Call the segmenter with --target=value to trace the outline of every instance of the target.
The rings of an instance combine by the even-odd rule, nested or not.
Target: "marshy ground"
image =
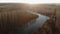
[[[1,34],[9,34],[10,33],[10,34],[21,34],[21,32],[20,33],[17,32],[22,31],[25,28],[23,26],[25,26],[26,27],[26,25],[27,23],[31,23],[30,21],[34,19],[37,19],[38,18],[38,20],[37,20],[38,22],[35,22],[36,20],[34,20],[34,24],[39,22],[39,23],[44,23],[42,26],[43,26],[38,28],[38,30],[36,32],[32,32],[32,34],[60,34],[60,28],[59,28],[60,26],[59,25],[60,25],[60,21],[59,21],[60,19],[59,19],[60,17],[59,14],[60,14],[59,11],[60,11],[60,5],[59,4],[31,4],[30,6],[29,4],[23,4],[23,3],[0,3],[0,32]],[[46,18],[41,16],[40,18],[38,18],[38,15],[30,13],[30,12],[36,12],[36,13],[49,17],[49,20],[46,20]],[[11,33],[11,31],[14,31],[14,33]],[[22,30],[18,30],[22,28]],[[33,22],[32,22],[32,25],[33,25]],[[22,32],[23,34],[26,34]],[[27,12],[28,10],[29,12]],[[44,20],[46,20],[45,22]],[[57,17],[55,18],[55,17]],[[40,18],[42,18],[40,19]],[[56,19],[56,18],[58,18]],[[55,20],[57,20],[55,21]],[[20,28],[20,27],[22,27]],[[8,32],[10,32],[8,33]],[[41,21],[42,20],[42,21]],[[30,24],[31,25],[31,24]],[[35,25],[36,26],[36,25]],[[28,26],[27,26],[28,27]],[[37,26],[38,27],[38,26]]]

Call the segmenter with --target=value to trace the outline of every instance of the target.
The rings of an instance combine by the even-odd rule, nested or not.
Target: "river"
[[[29,22],[28,22],[26,27],[21,27],[16,30],[18,30],[18,34],[32,34],[32,32],[34,32],[38,31],[38,29],[42,27],[45,22],[49,19],[49,17],[41,14],[30,11],[26,11],[31,13],[39,16],[37,18],[32,20]],[[9,34],[17,34],[14,32],[9,32]]]

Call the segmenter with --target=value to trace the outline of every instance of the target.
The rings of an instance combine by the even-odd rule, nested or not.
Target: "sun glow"
[[[35,4],[41,3],[37,0],[25,0],[24,3]]]
[[[22,4],[23,3],[35,4],[47,3],[60,3],[59,0],[22,0]]]
[[[39,4],[44,3],[42,4],[47,3],[60,3],[60,0],[0,0],[0,3],[23,3],[34,4]]]

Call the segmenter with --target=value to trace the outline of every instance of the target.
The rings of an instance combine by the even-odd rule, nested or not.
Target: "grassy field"
[[[0,6],[0,34],[5,34],[7,32],[14,30],[19,27],[21,26],[25,26],[28,22],[38,17],[37,15],[26,12],[28,11],[23,9],[25,8],[23,6],[22,9],[20,5],[5,5],[7,6],[4,5],[2,6]]]
[[[41,4],[43,5],[38,5],[36,9],[34,8],[36,13],[37,11],[39,13],[50,17],[50,20],[49,20],[44,24],[42,28],[40,28],[38,32],[35,33],[37,34],[41,33],[42,34],[60,34],[60,4]],[[55,21],[56,20],[55,22],[53,17],[56,16],[56,17]],[[55,30],[54,31],[54,29],[55,29]]]
[[[38,32],[33,33],[33,34],[37,33],[35,34],[60,34],[60,18],[59,20],[60,16],[59,14],[60,14],[59,10],[60,12],[60,5],[58,4],[36,4],[38,5],[33,5],[32,8],[33,6],[33,11],[39,13],[50,17],[50,19],[46,22],[45,23],[42,28],[40,28]],[[57,19],[56,19],[54,17],[55,15]],[[55,22],[54,19],[55,19],[56,20]],[[32,6],[30,6],[30,7],[31,7]]]
[[[12,4],[14,3],[10,4],[12,3],[9,4],[10,3],[5,4],[0,4],[0,19],[1,21],[0,22],[4,24],[9,24],[10,22],[10,25],[6,26],[5,31],[7,29],[8,31],[10,27],[11,29],[13,26],[13,30],[15,26],[18,27],[21,25],[25,26],[25,24],[26,24],[31,20],[37,18],[38,16],[27,12],[27,10],[33,10],[33,12],[36,12],[50,17],[50,20],[47,20],[44,25],[40,28],[39,28],[38,32],[33,32],[33,34],[56,34],[60,34],[60,14],[59,16],[60,12],[60,5],[58,4],[35,4],[31,5],[27,4],[18,4],[20,3],[16,4],[18,3]],[[54,17],[55,15],[57,19],[56,18],[56,22],[54,21]],[[2,29],[3,28],[4,31],[4,27],[1,28]],[[15,25],[12,24],[16,23],[15,24]],[[10,26],[11,24],[12,26],[12,27]],[[56,11],[56,12],[55,13],[55,11]],[[3,20],[3,18],[4,18],[4,19]],[[3,23],[3,21],[4,21],[4,22]],[[7,21],[8,21],[8,22],[7,23]],[[55,30],[54,31],[54,29],[55,29]],[[54,32],[55,32],[56,33],[54,33]]]

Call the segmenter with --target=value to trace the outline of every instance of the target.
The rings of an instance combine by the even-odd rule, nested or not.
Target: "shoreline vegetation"
[[[0,5],[0,25],[1,23],[0,28],[0,34],[5,34],[7,32],[12,31],[16,29],[21,26],[25,26],[27,23],[33,19],[36,19],[38,16],[34,14],[32,14],[28,12],[22,8],[21,8],[18,6],[13,5],[15,6],[11,5],[13,6],[8,5],[10,6],[3,6],[1,7]]]
[[[2,21],[0,21],[1,24],[3,22],[6,25],[6,24],[9,24],[9,23],[12,24],[10,28],[10,25],[7,25],[7,27],[5,28],[4,27],[1,27],[2,30],[1,31],[7,32],[7,31],[12,29],[12,30],[14,30],[14,28],[16,28],[18,26],[18,27],[21,27],[19,25],[22,25],[25,26],[26,23],[29,22],[30,20],[37,18],[39,16],[32,14],[31,13],[25,12],[30,9],[33,10],[33,12],[37,12],[37,13],[43,14],[43,15],[49,16],[50,18],[49,20],[47,20],[47,22],[45,22],[45,24],[43,25],[44,26],[38,29],[38,32],[32,32],[33,34],[57,34],[58,33],[59,34],[60,33],[60,31],[59,31],[60,29],[59,29],[60,26],[59,25],[60,25],[60,19],[59,19],[60,17],[59,15],[60,14],[59,11],[60,11],[60,5],[59,4],[31,4],[30,6],[29,4],[23,4],[23,3],[0,3],[0,15],[1,17],[0,17],[0,20],[2,20]],[[55,23],[55,21],[54,21],[54,16],[56,16],[57,17],[57,22]],[[12,25],[15,23],[15,25],[18,25],[16,27]],[[56,11],[56,15],[55,15],[55,11]],[[4,21],[3,18],[6,20]],[[16,22],[14,22],[15,20]],[[56,29],[54,30],[54,28]],[[6,18],[9,18],[9,19]],[[19,21],[20,18],[20,21]],[[5,22],[8,21],[8,22]],[[2,16],[2,15],[4,15]],[[11,19],[9,20],[9,19]],[[10,22],[8,23],[8,22]],[[59,5],[59,6],[58,5]],[[18,17],[17,17],[18,16]],[[13,22],[13,23],[12,23]],[[24,24],[23,24],[24,23]],[[55,24],[55,25],[54,25]],[[9,26],[9,27],[8,27]],[[11,29],[10,29],[11,28]],[[13,29],[12,29],[13,28]],[[55,32],[55,33],[54,33]],[[4,34],[4,33],[3,34]]]

